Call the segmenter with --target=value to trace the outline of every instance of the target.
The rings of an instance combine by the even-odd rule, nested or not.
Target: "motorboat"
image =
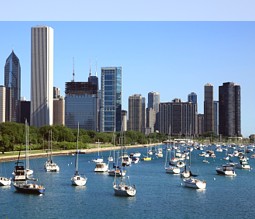
[[[101,163],[96,163],[96,168],[95,166],[94,172],[107,172],[108,170],[108,164],[107,164],[103,162],[99,162]]]
[[[234,166],[228,164],[224,164],[224,165],[217,167],[216,168],[216,172],[220,175],[232,176],[236,176],[235,170]]]
[[[245,169],[248,170],[246,169],[250,170],[251,168],[251,167],[248,162],[248,159],[246,157],[242,157],[242,159],[241,157],[238,164],[236,164],[236,168],[241,169]]]
[[[184,186],[187,187],[197,189],[205,189],[206,187],[206,181],[197,179],[193,177],[189,177],[191,178],[184,178],[183,181]]]
[[[121,167],[117,167],[115,168],[114,168],[110,170],[108,170],[108,175],[110,176],[114,176],[119,177],[127,175],[126,174],[126,170],[119,168]]]
[[[52,159],[48,160],[45,162],[45,163],[44,167],[47,172],[59,172],[60,168],[59,167],[56,163],[52,161]]]
[[[11,184],[11,179],[6,177],[0,177],[0,186],[10,186]]]
[[[14,182],[13,185],[18,192],[33,194],[44,194],[45,190],[45,189],[46,188],[41,185],[37,185],[39,184],[24,182],[26,183]]]

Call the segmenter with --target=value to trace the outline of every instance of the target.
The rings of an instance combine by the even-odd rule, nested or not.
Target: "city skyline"
[[[99,76],[101,67],[114,66],[121,66],[123,70],[123,84],[122,109],[128,110],[128,97],[134,94],[140,94],[146,98],[146,107],[148,102],[147,96],[150,91],[160,92],[161,102],[168,102],[178,97],[183,101],[187,101],[189,93],[196,92],[198,99],[198,113],[203,113],[204,86],[207,82],[214,86],[214,100],[218,100],[218,90],[220,85],[225,82],[235,82],[241,86],[241,117],[242,133],[245,137],[255,132],[253,125],[255,104],[255,89],[250,79],[255,68],[253,63],[255,47],[255,24],[251,22],[0,22],[0,26],[3,31],[0,44],[0,67],[3,71],[5,61],[12,49],[20,60],[21,68],[21,95],[30,101],[30,74],[31,70],[30,43],[30,28],[41,24],[51,26],[54,30],[54,78],[53,85],[61,89],[61,95],[64,96],[64,84],[72,80],[73,56],[75,61],[75,81],[86,81],[91,66],[93,76],[97,70]],[[0,84],[3,84],[3,76],[1,76]]]

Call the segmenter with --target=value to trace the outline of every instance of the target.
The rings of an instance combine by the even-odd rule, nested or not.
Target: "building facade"
[[[121,131],[122,125],[121,117],[122,105],[122,68],[120,67],[104,67],[102,68],[101,69],[101,94],[100,117],[100,131],[103,132],[110,132]]]
[[[207,133],[214,133],[214,108],[213,91],[213,85],[212,85],[208,83],[204,86],[204,124],[204,132]]]
[[[5,108],[6,104],[5,105],[6,94],[6,90],[5,86],[1,85],[0,86],[0,123],[3,122],[5,122],[5,114],[6,116],[5,110],[6,112]]]
[[[240,86],[232,82],[227,82],[220,86],[219,87],[219,134],[229,137],[237,137],[241,136],[241,90]]]
[[[30,109],[31,103],[30,101],[22,100],[20,102],[20,121],[18,122],[25,124],[25,122],[26,120],[29,125],[30,123]]]
[[[183,102],[182,103],[180,99],[175,99],[171,102],[164,103],[160,103],[160,133],[177,136],[193,136],[197,134],[197,105],[191,102]]]
[[[32,126],[40,127],[46,125],[53,125],[53,42],[54,44],[53,30],[51,27],[43,26],[39,26],[37,27],[32,27],[31,34],[31,116],[30,118]]]
[[[11,122],[18,122],[19,118],[19,103],[21,95],[21,69],[19,60],[13,50],[7,59],[4,68],[4,83],[6,90],[6,104],[5,111],[6,115],[5,116],[5,120]]]
[[[146,134],[153,133],[154,131],[159,129],[159,110],[160,98],[160,94],[157,92],[149,92],[148,95],[148,106],[146,110]]]
[[[79,122],[79,127],[83,129],[97,131],[98,117],[97,111],[98,105],[98,86],[89,82],[76,82],[72,81],[66,83],[65,94],[66,94],[65,99],[65,125],[70,128],[76,129]]]
[[[143,117],[144,115],[145,117],[143,108],[145,107],[143,103],[143,97],[139,94],[135,94],[131,96],[130,96],[128,100],[128,130],[143,132],[143,121],[144,121]]]

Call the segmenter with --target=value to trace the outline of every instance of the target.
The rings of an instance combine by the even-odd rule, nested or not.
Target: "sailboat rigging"
[[[76,148],[76,154],[75,167],[75,171],[74,175],[71,179],[72,183],[72,185],[79,186],[84,186],[86,184],[87,180],[87,178],[86,177],[79,174],[78,170],[78,166],[79,162],[78,163],[79,152],[78,148],[79,136],[79,122],[78,125],[77,137]]]

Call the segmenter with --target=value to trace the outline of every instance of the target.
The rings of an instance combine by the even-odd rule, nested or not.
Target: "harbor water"
[[[0,218],[45,218],[49,219],[60,218],[87,218],[91,219],[108,218],[120,218],[124,219],[143,218],[157,218],[161,219],[166,218],[225,218],[254,218],[255,212],[254,201],[255,203],[255,174],[254,169],[248,170],[242,170],[236,169],[237,176],[233,177],[218,176],[214,168],[226,162],[223,158],[225,153],[215,152],[217,158],[206,158],[210,163],[204,163],[199,150],[192,150],[191,167],[192,172],[198,174],[197,178],[206,180],[207,186],[205,190],[199,190],[183,187],[181,177],[178,175],[167,174],[164,168],[166,151],[163,149],[164,157],[158,159],[155,155],[151,161],[141,161],[137,164],[132,164],[127,170],[131,183],[136,185],[137,193],[135,197],[116,197],[112,187],[114,178],[105,173],[94,173],[95,163],[91,162],[97,155],[96,153],[79,155],[79,172],[86,175],[88,179],[85,187],[76,187],[71,185],[71,179],[75,170],[75,156],[56,156],[52,159],[60,166],[60,173],[53,173],[45,172],[44,168],[45,158],[30,159],[30,166],[34,171],[34,176],[39,178],[39,182],[45,186],[46,190],[44,195],[31,195],[16,192],[13,186],[7,187],[0,187]],[[10,177],[14,168],[15,162],[5,162],[0,164],[1,174]],[[134,152],[141,152],[142,156],[146,154],[146,148],[134,148],[126,151],[129,153]],[[255,159],[250,159],[249,162],[253,169],[255,166]],[[105,162],[110,152],[103,152]]]

